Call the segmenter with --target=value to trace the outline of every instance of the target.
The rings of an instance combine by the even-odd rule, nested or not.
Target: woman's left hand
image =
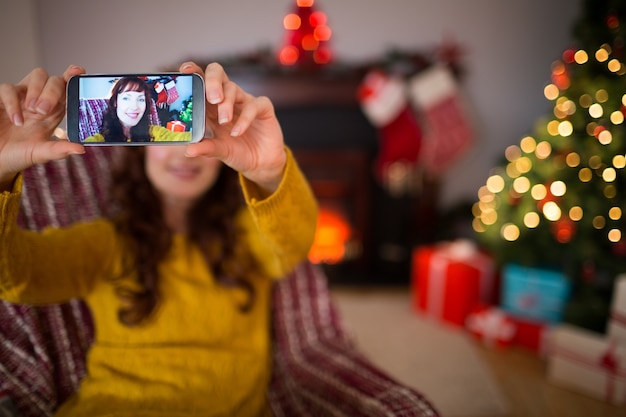
[[[198,73],[204,77],[207,104],[206,109],[206,137],[200,142],[187,145],[186,155],[216,157],[268,192],[276,191],[280,183],[286,162],[283,133],[275,114],[273,105],[267,97],[255,97],[246,92],[238,85],[229,79],[222,66],[216,63],[209,64],[204,71],[193,62],[181,64],[180,71],[184,73]]]

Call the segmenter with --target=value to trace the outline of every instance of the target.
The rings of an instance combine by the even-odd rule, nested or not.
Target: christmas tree
[[[192,124],[193,117],[193,101],[191,98],[184,101],[178,118],[181,121],[187,126],[186,130],[189,130],[189,128]]]
[[[327,23],[327,17],[324,12],[315,10],[315,0],[297,0],[294,12],[287,14],[282,21],[285,29],[285,41],[283,46],[280,50],[278,58],[280,63],[285,66],[297,66],[303,68],[312,68],[327,64],[331,61],[332,55],[328,43],[333,33]]]
[[[551,67],[551,82],[543,88],[545,96],[553,105],[552,111],[539,119],[532,133],[506,149],[502,163],[492,170],[484,186],[479,189],[477,201],[473,208],[474,218],[473,226],[478,238],[494,255],[499,263],[516,263],[532,266],[557,268],[566,273],[573,285],[573,295],[564,319],[586,327],[603,330],[615,276],[626,271],[626,133],[624,123],[626,111],[626,67],[624,63],[626,20],[626,2],[614,0],[584,0],[581,16],[573,27],[574,47],[565,50]]]

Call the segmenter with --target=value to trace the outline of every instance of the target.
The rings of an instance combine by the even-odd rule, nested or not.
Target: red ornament
[[[553,64],[552,69],[552,77],[551,75],[552,83],[554,84],[562,91],[568,89],[570,85],[570,79],[568,71],[566,65],[562,62],[558,61]]]
[[[567,49],[562,53],[563,61],[567,64],[571,64],[575,62],[574,56],[576,51],[575,51],[572,49]]]
[[[619,26],[619,20],[617,16],[615,15],[611,15],[607,17],[607,26],[611,29],[613,30],[618,28]]]
[[[552,224],[552,231],[555,238],[559,243],[569,243],[572,239],[576,231],[576,224],[569,219],[563,218]]]
[[[595,138],[599,138],[599,136],[602,132],[606,130],[607,129],[603,126],[599,125],[594,128],[593,133],[595,137]]]

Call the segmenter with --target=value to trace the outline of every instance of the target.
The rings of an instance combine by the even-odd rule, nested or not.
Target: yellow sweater
[[[19,176],[12,192],[0,193],[0,297],[13,302],[36,304],[61,302],[77,296],[86,300],[93,314],[96,330],[95,341],[87,357],[88,373],[76,394],[58,410],[57,416],[203,416],[257,416],[270,414],[265,396],[271,368],[269,311],[271,279],[282,277],[307,255],[315,229],[316,203],[306,182],[290,154],[282,183],[276,192],[264,200],[259,200],[253,184],[241,179],[248,209],[241,212],[238,219],[245,228],[251,254],[260,262],[261,270],[252,277],[257,293],[253,311],[242,314],[237,308],[240,292],[217,285],[196,247],[181,235],[175,237],[171,252],[160,267],[162,301],[146,324],[131,328],[121,325],[116,318],[119,302],[109,278],[119,276],[124,248],[111,223],[105,219],[61,229],[49,229],[41,233],[21,230],[16,225],[22,180]]]
[[[190,142],[192,139],[192,132],[176,132],[168,130],[167,128],[159,125],[150,125],[150,133],[152,137],[154,142]],[[105,137],[100,133],[94,135],[86,138],[83,142],[105,142]],[[127,142],[132,142],[132,139],[127,139]]]

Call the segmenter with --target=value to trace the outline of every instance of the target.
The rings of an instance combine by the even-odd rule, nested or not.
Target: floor
[[[509,404],[510,413],[503,415],[472,415],[471,417],[619,417],[626,417],[626,404],[619,406],[615,406],[603,401],[559,387],[547,381],[547,361],[529,350],[521,347],[510,347],[499,349],[485,347],[476,341],[476,346],[479,357],[484,360],[492,374],[498,387]],[[366,290],[349,286],[340,286],[332,288],[335,295],[345,294],[361,296],[375,292],[391,294],[406,294],[406,289],[390,288],[370,288]],[[394,321],[395,325],[406,326],[404,321]],[[362,319],[371,320],[371,317],[362,317]],[[365,316],[362,309],[361,314]]]
[[[561,388],[549,383],[546,379],[546,362],[530,351],[520,348],[512,348],[497,350],[479,346],[478,351],[489,365],[497,381],[499,386],[510,403],[512,412],[507,417],[626,417],[626,405],[614,406],[602,401]]]

